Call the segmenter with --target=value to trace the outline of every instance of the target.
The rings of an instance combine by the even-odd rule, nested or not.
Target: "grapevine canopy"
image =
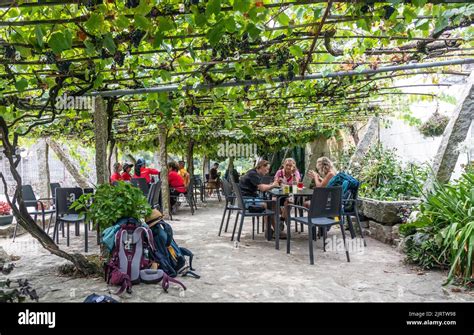
[[[159,125],[166,125],[171,145],[190,138],[204,146],[227,139],[256,143],[264,147],[276,147],[297,143],[304,143],[321,134],[332,134],[336,129],[371,117],[400,111],[399,102],[409,98],[392,82],[395,77],[432,73],[430,84],[434,84],[444,74],[463,74],[459,65],[373,73],[369,71],[386,67],[454,60],[472,61],[474,5],[443,1],[324,1],[316,0],[294,1],[228,0],[65,0],[32,2],[19,0],[0,4],[0,119],[4,120],[11,134],[27,135],[56,134],[78,137],[85,141],[93,139],[93,113],[87,108],[57,108],[57,97],[95,96],[118,90],[128,90],[126,95],[105,96],[109,114],[111,136],[118,142],[142,146],[154,143]],[[356,71],[356,75],[330,76],[333,72]],[[156,89],[153,93],[139,93],[150,88]],[[317,74],[319,79],[307,79]]]

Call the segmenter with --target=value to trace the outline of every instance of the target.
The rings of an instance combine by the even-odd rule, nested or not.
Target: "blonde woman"
[[[294,181],[295,183],[299,182],[301,178],[300,174],[296,166],[296,161],[292,158],[287,158],[283,161],[282,168],[277,171],[273,180],[279,182],[279,184],[288,185],[292,185]]]
[[[313,181],[314,181],[315,187],[326,187],[331,179],[338,173],[334,166],[334,165],[330,159],[326,157],[320,157],[317,161],[316,166],[317,172],[312,170],[308,171],[308,174]]]
[[[311,170],[308,171],[308,174],[312,181],[312,185],[315,187],[326,187],[331,179],[338,173],[334,166],[332,162],[329,158],[323,156],[318,159],[316,164],[316,168],[318,172]],[[309,208],[311,201],[307,200],[303,203],[304,207]]]

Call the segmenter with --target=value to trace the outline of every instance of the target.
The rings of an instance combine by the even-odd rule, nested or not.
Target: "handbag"
[[[265,210],[266,209],[262,206],[254,205],[249,205],[248,207],[248,211],[251,213],[263,213]]]

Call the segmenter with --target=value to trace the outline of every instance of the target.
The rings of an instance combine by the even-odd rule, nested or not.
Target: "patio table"
[[[296,203],[296,198],[301,197],[305,197],[312,196],[314,190],[306,188],[300,189],[295,193],[291,192],[291,188],[289,193],[283,193],[282,188],[275,188],[267,192],[267,193],[276,198],[276,204],[277,208],[281,198],[286,197],[293,195]],[[280,215],[276,215],[275,234],[276,245],[275,246],[278,251],[279,249]],[[270,222],[268,222],[267,227],[267,239],[270,241],[272,237],[271,232]],[[279,211],[279,208],[274,209],[277,211]]]

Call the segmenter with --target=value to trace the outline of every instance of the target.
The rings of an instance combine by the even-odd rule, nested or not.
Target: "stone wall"
[[[399,233],[399,228],[402,223],[402,219],[399,215],[401,208],[407,207],[418,206],[421,201],[417,199],[404,201],[381,201],[373,199],[364,198],[360,198],[358,206],[360,213],[365,220],[362,224],[365,234],[384,243],[398,246],[401,241]]]

